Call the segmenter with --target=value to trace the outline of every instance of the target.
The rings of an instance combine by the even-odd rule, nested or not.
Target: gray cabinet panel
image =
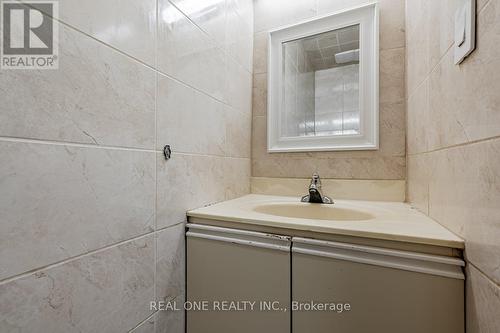
[[[257,332],[290,333],[290,311],[260,311],[260,301],[279,301],[281,305],[288,308],[290,303],[290,241],[285,237],[278,239],[266,234],[251,233],[232,234],[240,231],[221,228],[206,230],[198,230],[191,228],[187,235],[187,301],[200,301],[207,300],[211,305],[213,301],[256,301],[254,311],[187,311],[187,333],[253,333]]]

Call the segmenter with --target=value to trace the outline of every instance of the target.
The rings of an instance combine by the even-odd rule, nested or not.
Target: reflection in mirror
[[[339,29],[282,43],[283,50],[282,87],[282,106],[280,110],[280,137],[317,136],[343,136],[360,134],[359,85],[359,25],[353,25]]]

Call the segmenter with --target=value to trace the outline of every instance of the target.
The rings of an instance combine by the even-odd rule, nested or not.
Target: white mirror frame
[[[268,152],[294,152],[317,151],[358,150],[374,150],[379,148],[379,35],[378,3],[370,3],[361,6],[331,14],[318,18],[275,30],[269,32],[268,77],[268,123],[267,127],[268,139]],[[336,136],[320,136],[280,137],[280,120],[282,107],[283,93],[282,89],[283,43],[357,24],[360,26],[360,75],[359,79],[360,109],[360,134]]]

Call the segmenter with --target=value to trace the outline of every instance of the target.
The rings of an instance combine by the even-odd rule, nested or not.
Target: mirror
[[[371,4],[347,11],[271,32],[270,37],[268,119],[268,148],[269,152],[280,151],[353,150],[378,148],[378,53],[377,4]]]

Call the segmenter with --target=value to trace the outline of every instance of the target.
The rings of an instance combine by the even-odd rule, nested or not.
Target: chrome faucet
[[[309,194],[304,196],[301,198],[301,202],[317,203],[328,204],[332,204],[334,203],[332,199],[330,197],[322,195],[321,190],[321,181],[318,173],[313,173],[311,182],[309,186]]]

